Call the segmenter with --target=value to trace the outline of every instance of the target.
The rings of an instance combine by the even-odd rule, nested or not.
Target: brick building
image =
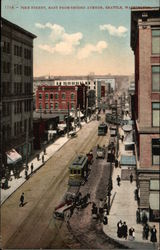
[[[6,152],[13,148],[18,151],[21,156],[25,159],[26,151],[26,138],[28,138],[28,153],[31,154],[33,141],[32,126],[33,120],[32,116],[33,110],[32,111],[33,93],[33,39],[37,37],[31,33],[12,23],[3,18],[1,20],[1,88],[1,92],[2,96],[1,101],[2,112],[1,117],[1,134],[2,146],[1,150],[3,161],[6,165]]]
[[[80,108],[80,110],[85,110],[86,108],[86,94],[87,88],[84,84],[79,86],[38,86],[36,93],[36,111],[39,112],[45,112],[45,113],[49,112],[54,114],[58,114],[60,116],[60,120],[64,120],[64,118],[68,113],[68,109],[74,111],[78,108]]]
[[[155,219],[159,217],[159,193],[160,187],[159,183],[160,175],[160,25],[159,8],[145,8],[141,9],[131,9],[131,46],[135,56],[135,114],[136,126],[137,148],[137,152],[138,164],[137,169],[139,194],[140,198],[139,203],[139,207],[141,211],[145,209],[150,217],[150,219]]]

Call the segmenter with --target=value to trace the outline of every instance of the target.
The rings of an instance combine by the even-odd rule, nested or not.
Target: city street
[[[98,138],[97,133],[98,121],[92,121],[84,126],[78,133],[77,137],[69,141],[57,152],[54,155],[40,170],[21,186],[2,206],[1,212],[2,244],[4,248],[57,248],[66,247],[65,242],[69,243],[68,237],[71,237],[64,225],[62,229],[62,222],[53,220],[53,214],[54,208],[61,200],[68,187],[68,166],[77,154],[81,153],[85,154],[89,152],[92,148],[98,144],[103,145],[107,143],[106,137],[102,137]],[[19,207],[19,199],[22,192],[24,192],[25,200],[25,207]]]

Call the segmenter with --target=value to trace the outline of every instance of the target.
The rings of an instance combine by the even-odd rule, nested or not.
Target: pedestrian
[[[44,163],[44,155],[42,155],[42,163]]]
[[[134,240],[135,238],[135,231],[133,227],[132,226],[129,230],[129,240]]]
[[[122,236],[126,239],[127,239],[128,233],[128,228],[126,224],[126,222],[124,222],[122,226]]]
[[[24,204],[24,194],[23,192],[20,198],[20,202],[19,206],[22,206],[23,208]]]
[[[122,226],[123,224],[121,220],[117,223],[117,236],[120,238],[122,238]]]
[[[133,227],[133,234],[132,232],[133,239],[134,241],[135,237],[135,229]]]
[[[116,181],[117,179],[117,185],[120,186],[120,182],[121,180],[119,175],[118,174]]]
[[[149,225],[146,223],[143,228],[143,239],[144,239],[148,240],[149,234]]]
[[[145,225],[147,223],[148,219],[147,215],[144,209],[142,212],[142,223]]]
[[[106,225],[108,224],[107,212],[104,212],[103,220],[103,224]]]
[[[37,154],[37,161],[39,161],[39,154]]]
[[[28,164],[27,163],[26,168],[27,172],[29,168]]]
[[[123,134],[121,138],[121,139],[123,143],[124,137],[124,136]]]
[[[151,227],[151,236],[150,241],[154,243],[157,242],[157,237],[156,233],[157,235],[157,230],[155,226],[155,224],[152,229]]]
[[[28,176],[28,172],[26,168],[25,170],[25,177],[27,180]]]
[[[133,181],[133,174],[131,172],[130,177],[130,183],[134,182]]]
[[[46,148],[44,148],[44,156],[46,153]]]
[[[33,163],[31,163],[31,175],[33,172],[33,167],[34,169]]]
[[[138,208],[136,211],[136,220],[137,224],[141,222],[140,212]]]
[[[5,181],[4,177],[1,181],[1,188],[4,189],[5,189]]]
[[[115,167],[117,168],[119,164],[117,158],[115,161]]]

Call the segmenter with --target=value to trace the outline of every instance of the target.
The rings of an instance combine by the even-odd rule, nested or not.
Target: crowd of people
[[[118,238],[123,238],[127,239],[128,233],[128,227],[126,223],[127,222],[122,222],[122,220],[120,220],[117,224],[117,234]]]
[[[126,239],[128,238],[130,240],[134,240],[135,238],[135,229],[133,227],[129,228],[129,230],[128,231],[128,227],[126,223],[127,222],[122,222],[122,220],[120,220],[117,224],[117,236],[118,238],[122,238]],[[152,226],[151,228],[148,224],[149,223],[145,223],[143,227],[142,238],[144,240],[148,240],[150,235],[150,241],[154,243],[157,242],[157,230],[154,224],[153,228]]]

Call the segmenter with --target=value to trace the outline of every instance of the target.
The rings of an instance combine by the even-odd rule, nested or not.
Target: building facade
[[[45,86],[40,86],[37,88],[36,95],[36,111],[41,113],[42,112],[48,113],[47,112],[55,114],[60,116],[60,120],[64,120],[65,116],[68,114],[68,110],[75,112],[77,109],[84,110],[86,109],[86,101],[87,97],[86,93],[88,88],[84,85],[72,86],[49,86],[43,85]]]
[[[140,195],[139,206],[140,210],[146,210],[150,219],[155,219],[159,217],[159,193],[160,187],[159,183],[160,175],[160,106],[160,35],[160,27],[159,8],[147,8],[145,9],[132,9],[131,14],[131,46],[135,56],[135,114],[136,126],[137,148],[138,163],[137,170],[138,177],[139,197]]]
[[[33,137],[33,130],[32,126],[33,122],[33,109],[32,105],[33,99],[33,40],[36,36],[16,25],[3,18],[1,20],[1,89],[2,96],[1,101],[2,106],[1,125],[1,138],[3,147],[1,148],[2,156],[5,158],[6,152],[13,148],[20,153],[24,159],[27,151],[26,146],[28,143],[28,152],[30,155],[32,151]],[[4,158],[3,161],[6,161]]]

